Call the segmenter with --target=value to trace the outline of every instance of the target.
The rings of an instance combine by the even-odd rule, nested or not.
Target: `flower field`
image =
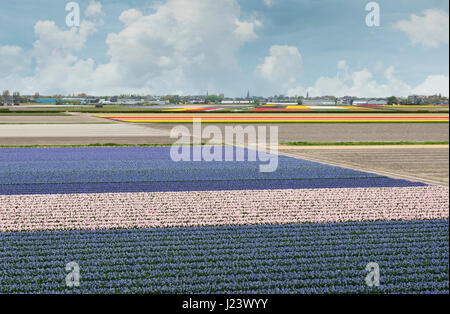
[[[169,147],[82,147],[76,148],[0,148],[0,293],[449,293],[449,187],[433,186],[279,155],[279,169],[272,173],[259,173],[259,162],[172,162]],[[66,266],[71,261],[80,265],[81,285],[71,288],[66,286]],[[380,267],[380,286],[368,287],[365,282],[367,263],[376,262]]]
[[[292,113],[286,114],[268,114],[264,113],[252,114],[206,114],[187,114],[181,113],[176,115],[170,114],[108,114],[96,115],[99,117],[118,121],[134,123],[192,123],[194,119],[201,119],[202,123],[381,123],[417,123],[432,122],[449,123],[449,118],[448,114],[380,114],[374,113],[360,114],[354,113],[334,114],[324,113],[310,114]]]
[[[76,194],[0,196],[0,200],[4,207],[4,215],[0,219],[0,232],[23,231],[86,229],[92,230],[126,228],[192,227],[200,226],[304,223],[308,222],[321,223],[356,221],[439,219],[448,219],[448,200],[446,196],[447,188],[417,187],[415,188],[312,189],[255,191],[223,191],[151,193]]]
[[[244,291],[248,293],[435,293],[448,292],[448,220],[428,221],[324,224],[229,227],[215,227],[162,229],[115,230],[97,232],[89,231],[2,233],[0,237],[0,276],[2,293],[70,293],[74,290],[64,286],[64,267],[68,261],[78,261],[82,272],[82,284],[74,291],[96,293],[234,293]],[[374,260],[378,261],[383,272],[381,287],[367,287],[364,282],[366,264]]]
[[[444,105],[347,105],[331,105],[327,106],[321,105],[298,105],[294,104],[290,105],[280,104],[269,104],[260,106],[252,111],[255,112],[297,112],[314,111],[318,112],[337,111],[352,112],[359,111],[370,111],[375,112],[376,110],[391,111],[397,111],[431,110],[436,110],[440,109],[444,110],[448,109],[448,105],[442,104]]]
[[[258,161],[207,162],[175,162],[170,159],[170,147],[139,148],[131,147],[87,148],[45,148],[41,149],[27,148],[5,148],[0,151],[0,194],[61,194],[84,193],[133,192],[209,191],[214,190],[256,190],[312,188],[354,187],[424,186],[424,183],[392,179],[374,174],[331,166],[309,161],[280,156],[278,170],[270,173],[260,173]],[[247,159],[248,151],[243,156]]]

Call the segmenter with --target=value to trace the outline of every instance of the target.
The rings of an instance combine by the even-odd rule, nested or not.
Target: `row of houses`
[[[61,95],[57,95],[53,97],[40,97],[38,93],[34,96],[19,96],[18,94],[11,96],[5,91],[1,100],[3,99],[3,104],[16,105],[20,103],[61,104],[78,104],[82,105],[87,104],[124,105],[165,105],[171,103],[206,103],[210,102],[233,105],[269,104],[290,105],[300,103],[307,106],[325,106],[342,105],[365,106],[380,106],[388,104],[388,99],[372,98],[360,98],[351,96],[339,97],[337,98],[332,96],[316,97],[291,97],[287,96],[261,97],[250,96],[249,91],[246,98],[225,98],[223,94],[214,97],[208,95],[204,96],[139,96],[135,95],[129,96],[125,95],[100,98],[82,94],[65,97]],[[439,95],[430,96],[410,95],[409,97],[389,99],[389,103],[397,102],[402,104],[417,105],[435,103],[448,103],[448,99]]]
[[[35,99],[35,103],[49,104],[53,104],[64,103],[62,104],[70,103],[74,103],[82,105],[89,104],[117,105],[137,105],[141,104],[148,103],[159,105],[162,105],[170,103],[166,100],[154,99],[149,100],[145,99],[119,99],[118,96],[114,96],[107,99],[101,99],[92,97],[82,98],[39,98]]]
[[[220,102],[222,103],[220,104],[249,104],[254,103],[254,101],[248,100],[224,100]]]
[[[329,106],[342,105],[365,106],[386,105],[388,104],[387,100],[383,99],[354,99],[356,100],[350,99],[336,99],[338,100],[330,99],[301,99],[301,104],[307,106]],[[292,105],[298,103],[293,101],[285,102],[274,101],[270,102],[265,102],[265,104],[282,105]]]

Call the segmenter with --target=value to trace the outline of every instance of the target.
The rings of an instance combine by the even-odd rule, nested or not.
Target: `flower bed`
[[[168,147],[94,147],[90,148],[30,148],[0,149],[0,293],[349,293],[448,293],[449,283],[449,214],[448,187],[433,186],[287,157],[280,156],[278,170],[272,173],[259,173],[259,162],[171,162]],[[79,263],[81,273],[81,287],[67,288],[65,265],[70,262]],[[366,265],[371,262],[380,264],[381,286],[370,288],[365,285]]]
[[[448,187],[423,187],[391,188],[325,189],[249,191],[165,192],[161,193],[93,194],[28,195],[0,196],[2,207],[0,211],[0,232],[15,231],[100,229],[177,227],[192,226],[281,224],[300,223],[322,223],[356,221],[376,221],[434,219],[448,219],[449,215]]]
[[[279,156],[277,171],[270,173],[260,173],[259,168],[260,163],[256,161],[212,162],[173,162],[170,157],[170,147],[96,147],[94,148],[20,148],[0,150],[0,195],[19,194],[103,193],[114,192],[144,192],[175,191],[285,189],[358,187],[425,186],[422,183],[393,179],[374,174],[283,156]],[[244,156],[248,156],[247,150]]]
[[[448,220],[433,220],[429,221],[289,225],[275,226],[176,228],[128,230],[13,233],[0,233],[0,293],[70,293],[74,292],[95,293],[340,293],[448,293],[449,285],[448,265],[449,253],[449,235]],[[81,287],[72,289],[65,286],[65,265],[75,260],[80,265],[81,277]],[[371,262],[377,262],[380,266],[380,287],[367,288],[364,279],[367,273],[364,268]]]

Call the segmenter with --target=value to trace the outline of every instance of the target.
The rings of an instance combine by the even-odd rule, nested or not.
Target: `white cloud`
[[[89,5],[85,11],[85,15],[88,17],[95,17],[101,15],[103,15],[102,8],[102,4],[93,0],[91,0]]]
[[[19,58],[24,58],[20,63],[28,66],[22,72],[27,72],[28,76],[21,76],[20,71],[16,68],[10,68],[8,73],[4,76],[0,78],[0,84],[16,90],[20,90],[25,93],[31,94],[37,91],[50,94],[59,93],[71,93],[77,91],[82,91],[92,86],[94,69],[94,62],[92,59],[82,60],[74,55],[84,47],[88,37],[97,31],[97,26],[102,24],[102,20],[82,20],[79,27],[64,30],[59,28],[54,21],[39,21],[35,24],[34,29],[37,39],[33,44],[33,48],[26,52],[21,51],[18,47],[15,50]],[[88,9],[91,17],[101,14],[101,6],[92,1]],[[35,67],[31,70],[31,59],[35,62]],[[4,50],[4,47],[0,47],[0,51]],[[19,64],[14,61],[10,64]],[[15,86],[10,86],[12,81]]]
[[[383,84],[376,82],[371,72],[367,69],[363,69],[359,71],[342,73],[348,69],[343,69],[338,65],[338,72],[335,77],[321,77],[317,79],[314,85],[308,89],[310,95],[313,96],[327,95],[342,96],[348,95],[362,97],[380,97],[394,95],[407,95],[410,88],[405,84],[395,78],[393,74],[394,68],[391,67],[385,71],[384,75],[387,82]]]
[[[233,33],[244,42],[253,40],[257,38],[257,34],[255,32],[255,28],[257,27],[261,27],[262,25],[263,24],[259,21],[249,22],[242,22],[237,19],[235,21],[237,27],[234,31]]]
[[[11,73],[15,73],[24,71],[28,68],[30,64],[30,60],[29,56],[25,53],[21,47],[15,46],[11,46],[5,45],[7,46],[0,46],[0,72],[3,75]]]
[[[242,73],[237,57],[238,50],[245,43],[257,37],[255,29],[263,25],[258,20],[244,21],[240,19],[240,8],[236,0],[216,1],[192,0],[168,0],[153,6],[153,12],[147,15],[135,9],[125,10],[118,19],[125,25],[120,32],[109,34],[106,39],[110,59],[107,63],[98,65],[91,59],[83,60],[75,56],[84,46],[89,35],[95,32],[99,23],[97,18],[101,14],[101,5],[93,0],[85,13],[89,20],[83,20],[79,29],[62,30],[52,21],[38,21],[35,26],[35,32],[38,37],[31,52],[37,63],[33,76],[20,79],[22,90],[55,93],[87,92],[92,94],[145,93],[180,93],[180,94],[210,91],[222,91],[223,87],[239,86],[239,77]]]
[[[344,70],[348,69],[348,66],[346,60],[340,60],[337,65],[337,68],[340,70]]]
[[[102,66],[99,70],[117,74],[123,78],[118,87],[112,83],[108,87],[113,89],[122,88],[129,90],[140,90],[152,93],[175,93],[204,92],[208,90],[219,90],[225,86],[236,84],[236,76],[241,75],[241,69],[237,59],[237,52],[243,44],[258,37],[254,30],[262,24],[258,21],[240,21],[240,8],[235,0],[219,1],[187,0],[169,0],[154,6],[154,13],[144,16],[140,11],[133,9],[125,11],[118,17],[125,25],[124,29],[118,33],[109,34],[106,41],[111,59],[109,63]]]
[[[264,2],[265,6],[270,8],[271,7],[275,4],[275,0],[264,0]]]
[[[432,95],[441,93],[443,95],[449,97],[449,76],[439,75],[431,75],[426,78],[424,82],[420,84],[413,90],[412,94],[425,95]]]
[[[79,28],[73,28],[64,31],[59,29],[56,25],[54,21],[38,21],[34,26],[35,34],[40,38],[34,43],[34,47],[39,50],[42,50],[47,52],[52,51],[57,49],[78,51],[83,47],[88,36],[96,31],[94,23],[83,20],[81,23]]]
[[[125,10],[118,18],[124,25],[121,31],[109,34],[106,39],[109,61],[103,64],[97,64],[91,59],[82,59],[76,56],[84,47],[89,36],[97,31],[97,27],[101,24],[98,19],[102,14],[101,6],[92,0],[87,19],[81,21],[80,28],[66,29],[60,28],[52,21],[38,21],[35,25],[36,40],[31,50],[26,51],[16,46],[0,46],[0,85],[11,90],[20,90],[25,93],[41,92],[42,94],[87,92],[93,94],[148,93],[152,94],[212,92],[222,92],[225,86],[228,90],[247,90],[241,85],[244,77],[237,56],[239,49],[246,43],[257,38],[257,29],[263,25],[256,19],[248,21],[242,20],[237,0],[212,1],[196,0],[168,0],[154,5],[152,13],[146,15],[135,9]],[[367,68],[352,72],[346,60],[340,60],[337,65],[336,75],[331,77],[321,77],[308,89],[311,95],[349,95],[375,97],[395,95],[448,93],[448,75],[431,75],[416,87],[412,87],[396,77],[393,69],[378,61],[374,70],[383,74],[383,82],[378,82]],[[305,89],[302,84],[303,60],[297,47],[274,45],[261,63],[256,68],[254,73],[266,93],[283,93],[289,95],[306,95]],[[432,39],[439,44],[445,42],[439,36]],[[36,64],[32,70],[30,64]]]
[[[373,74],[369,70],[365,69],[358,71],[350,72],[346,62],[340,61],[337,66],[338,72],[334,77],[322,77],[318,78],[313,86],[307,89],[311,96],[321,96],[326,95],[343,96],[374,97],[387,97],[392,95],[399,96],[406,96],[412,94],[423,94],[428,95],[440,93],[448,97],[449,91],[448,84],[449,80],[448,76],[438,75],[431,75],[427,77],[425,81],[414,88],[397,78],[394,74],[395,70],[393,66],[387,67],[384,71],[384,82],[382,83],[376,81]]]
[[[409,20],[400,20],[395,25],[396,28],[406,33],[413,45],[423,45],[424,47],[437,48],[441,43],[445,44],[449,44],[449,14],[445,11],[434,9],[430,9],[423,12],[424,16],[418,16],[414,14],[411,15]]]
[[[381,72],[383,76],[382,81],[378,81],[375,77],[373,73],[366,68],[356,71],[352,71],[346,60],[339,60],[336,66],[337,70],[335,76],[329,77],[319,77],[311,87],[304,88],[301,81],[303,66],[302,56],[296,47],[288,46],[271,46],[269,56],[265,57],[264,62],[256,67],[255,73],[256,77],[264,81],[263,86],[268,93],[282,93],[289,96],[304,95],[308,92],[310,96],[323,96],[327,95],[340,96],[376,97],[401,96],[406,96],[412,94],[424,94],[428,95],[440,93],[448,97],[449,92],[448,83],[449,81],[448,76],[438,75],[431,75],[426,78],[425,81],[414,88],[395,76],[395,70],[393,66],[386,67],[382,61],[377,61],[374,68],[377,72]]]
[[[137,21],[141,19],[143,15],[142,14],[139,10],[133,9],[128,9],[130,10],[123,11],[119,17],[119,20],[127,26],[128,26]]]
[[[299,85],[300,78],[303,70],[303,64],[302,57],[297,47],[289,46],[274,45],[270,49],[270,55],[265,58],[263,63],[257,66],[255,74],[259,77],[270,83],[271,87],[284,93],[291,94],[298,94],[301,89]]]

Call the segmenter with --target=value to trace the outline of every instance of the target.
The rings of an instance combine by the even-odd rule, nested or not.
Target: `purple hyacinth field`
[[[0,148],[0,293],[275,293],[449,293],[449,187],[431,185],[279,155],[278,170],[270,173],[259,173],[259,163],[247,161],[219,162],[175,162],[170,159],[170,147],[76,147],[72,148]],[[79,285],[68,287],[66,279],[71,270],[65,267],[74,262],[79,268]],[[366,267],[376,263],[380,279],[374,284],[367,284],[371,270]]]

